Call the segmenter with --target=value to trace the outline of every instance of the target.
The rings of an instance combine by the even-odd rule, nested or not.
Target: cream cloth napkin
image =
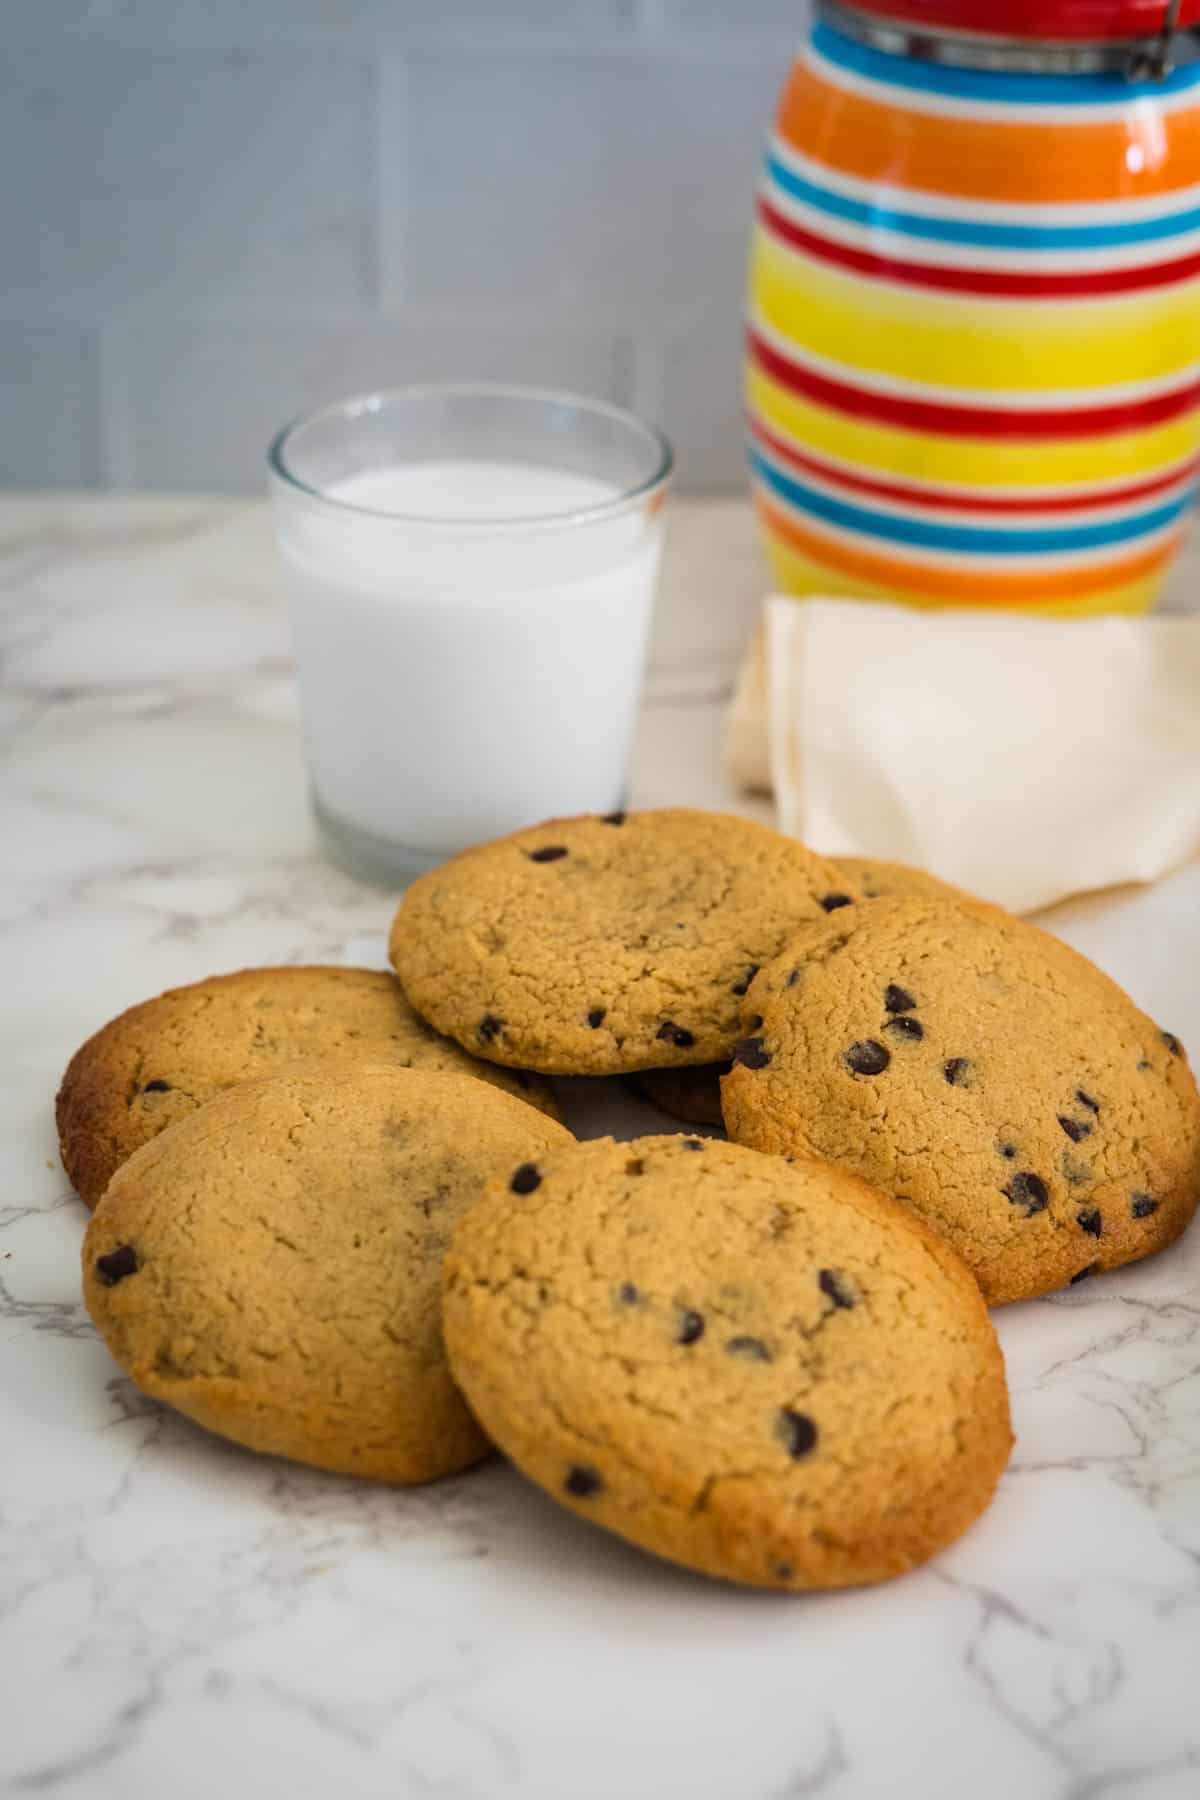
[[[922,611],[882,603],[772,597],[743,667],[728,723],[731,772],[742,787],[774,792],[779,828],[828,855],[857,854],[910,862],[1014,911],[1031,911],[1073,893],[1154,878],[1200,851],[1200,617],[1049,619],[981,610]]]

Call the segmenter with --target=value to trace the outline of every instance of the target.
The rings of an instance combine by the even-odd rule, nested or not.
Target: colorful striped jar
[[[776,580],[784,591],[883,595],[919,604],[1004,605],[1064,613],[1139,612],[1151,605],[1186,524],[1200,469],[1200,61],[1176,68],[1159,79],[1131,79],[1116,69],[1070,74],[963,65],[885,50],[842,28],[818,17],[782,96],[760,195],[752,258],[747,379],[752,481]]]

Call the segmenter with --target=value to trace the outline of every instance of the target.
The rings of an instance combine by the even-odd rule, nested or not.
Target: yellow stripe
[[[860,578],[856,578],[801,554],[767,535],[766,548],[775,584],[782,592],[800,595],[817,593],[861,600],[885,598],[927,609],[954,605],[943,596],[893,592],[881,587],[872,589]],[[1044,616],[1089,616],[1107,613],[1144,613],[1151,608],[1163,581],[1160,571],[1123,586],[1050,602],[1031,602],[1005,606],[1001,610],[1028,612]],[[972,605],[970,594],[964,591],[962,605]]]
[[[760,231],[756,234],[751,273],[751,297],[760,317],[786,340],[852,369],[898,376],[943,387],[996,391],[1095,388],[1104,384],[1154,380],[1184,371],[1200,360],[1200,279],[1159,293],[1052,304],[924,292],[846,273],[781,246]]]
[[[834,457],[860,469],[901,475],[914,480],[984,487],[1051,486],[1136,478],[1174,465],[1200,451],[1200,412],[1137,432],[1058,442],[1028,442],[937,437],[853,419],[832,409],[816,405],[778,386],[752,365],[747,370],[747,400],[752,412],[808,449]]]

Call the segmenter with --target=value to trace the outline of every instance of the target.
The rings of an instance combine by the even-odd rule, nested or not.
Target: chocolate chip
[[[504,1021],[496,1016],[489,1013],[484,1016],[477,1029],[478,1036],[483,1042],[492,1042],[504,1027]]]
[[[998,1154],[1006,1160],[1011,1160],[1015,1159],[1017,1152],[1016,1146],[1008,1142],[1002,1142],[997,1145]]]
[[[1162,1041],[1173,1056],[1181,1056],[1183,1052],[1181,1042],[1173,1033],[1165,1030],[1161,1032]]]
[[[789,989],[795,986],[799,981],[801,976],[801,972],[799,968],[793,968],[789,974],[785,983],[785,988]]]
[[[681,1147],[691,1151],[701,1151],[703,1148],[703,1141],[697,1138],[691,1137],[681,1139]]]
[[[681,1049],[691,1047],[695,1041],[694,1034],[689,1030],[676,1024],[670,1020],[665,1020],[656,1034],[659,1040],[666,1041]]]
[[[143,1084],[142,1093],[161,1092],[170,1091],[170,1084],[164,1080],[159,1079],[155,1079]]]
[[[889,1013],[898,1014],[915,1010],[917,1003],[908,991],[895,984],[888,984],[885,993],[885,1008]]]
[[[1084,1267],[1071,1276],[1069,1280],[1069,1285],[1075,1285],[1095,1274],[1100,1268],[1099,1263],[1092,1263]]]
[[[1102,1216],[1100,1210],[1096,1208],[1087,1208],[1080,1211],[1076,1216],[1077,1222],[1084,1231],[1098,1238],[1102,1233]]]
[[[844,1276],[831,1269],[821,1269],[818,1274],[818,1284],[821,1291],[833,1301],[835,1308],[850,1309],[855,1305],[855,1297]]]
[[[763,1015],[756,1015],[746,1021],[750,1031],[755,1032],[763,1025]]]
[[[923,1038],[923,1028],[919,1020],[913,1017],[905,1016],[894,1016],[887,1021],[884,1028],[897,1035],[917,1042]]]
[[[590,1029],[596,1029],[601,1026],[606,1016],[606,1009],[602,1008],[592,1008],[587,1015],[587,1023]]]
[[[821,898],[820,904],[824,911],[829,913],[846,906],[853,904],[852,897],[842,893],[832,893]]]
[[[761,1339],[751,1336],[738,1336],[729,1340],[725,1346],[727,1353],[752,1360],[767,1362],[772,1361],[772,1355],[768,1347]]]
[[[1091,1134],[1092,1127],[1090,1122],[1078,1121],[1063,1115],[1058,1115],[1057,1119],[1061,1128],[1072,1141],[1078,1143]]]
[[[750,965],[750,967],[738,982],[733,985],[731,992],[736,996],[745,996],[751,983],[759,971],[759,965]]]
[[[817,1443],[818,1433],[816,1425],[809,1416],[783,1407],[779,1412],[776,1427],[776,1434],[784,1444],[790,1456],[798,1460],[811,1452]]]
[[[637,1305],[641,1299],[640,1292],[635,1284],[627,1281],[621,1284],[618,1290],[618,1297],[622,1304],[629,1305]]]
[[[1012,1204],[1025,1208],[1025,1217],[1030,1217],[1046,1208],[1049,1201],[1048,1191],[1042,1179],[1036,1173],[1022,1172],[1015,1175],[1003,1191]]]
[[[97,1258],[95,1266],[97,1276],[103,1285],[111,1287],[138,1271],[140,1264],[135,1250],[130,1245],[122,1245],[116,1249]]]
[[[618,811],[602,816],[601,822],[614,826],[619,826],[625,823],[627,815],[625,811]]]
[[[696,1342],[705,1334],[705,1320],[699,1312],[688,1310],[682,1314],[676,1341],[681,1345],[690,1345]]]
[[[1077,1102],[1095,1114],[1099,1115],[1100,1109],[1099,1103],[1084,1090],[1080,1088],[1074,1092]]]
[[[576,1498],[590,1498],[603,1490],[604,1485],[603,1478],[597,1470],[589,1466],[581,1465],[574,1465],[569,1470],[564,1482],[565,1491]]]
[[[758,1070],[767,1066],[771,1059],[764,1047],[764,1040],[760,1037],[750,1037],[738,1043],[734,1051],[733,1062],[752,1070]]]
[[[567,847],[559,845],[549,845],[527,853],[529,860],[539,864],[553,862],[567,856],[568,852]]]
[[[1146,1218],[1155,1212],[1158,1208],[1159,1202],[1147,1193],[1138,1191],[1133,1194],[1131,1200],[1131,1215],[1136,1219]]]
[[[845,1061],[855,1075],[872,1076],[882,1073],[888,1066],[891,1060],[890,1053],[883,1045],[874,1040],[866,1040],[853,1043],[845,1054]]]
[[[639,1158],[628,1160],[625,1165],[625,1174],[631,1176],[639,1176],[643,1174],[645,1170],[645,1165],[643,1160]]]
[[[943,1066],[943,1073],[945,1081],[950,1085],[967,1086],[971,1066],[968,1059],[961,1057],[956,1057],[947,1060]]]
[[[541,1182],[542,1177],[537,1165],[527,1161],[518,1167],[511,1178],[510,1185],[511,1191],[519,1195],[528,1195],[537,1189]]]
[[[1143,1058],[1138,1061],[1136,1067],[1139,1072],[1144,1072],[1150,1070],[1152,1066],[1149,1060]]]

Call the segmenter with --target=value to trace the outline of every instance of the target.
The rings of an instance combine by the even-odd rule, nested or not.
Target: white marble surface
[[[8,499],[0,505],[2,820],[0,1086],[0,1792],[81,1800],[208,1800],[212,1793],[297,1800],[800,1800],[803,1795],[939,1800],[1196,1800],[1200,1778],[1200,1230],[1159,1260],[1000,1315],[1019,1437],[1011,1468],[986,1519],[927,1570],[879,1591],[799,1599],[736,1593],[657,1565],[561,1513],[501,1464],[410,1494],[327,1477],[228,1448],[140,1398],[110,1365],[78,1302],[77,1251],[84,1217],[56,1165],[50,1101],[75,1043],[117,1009],[166,985],[257,960],[380,960],[390,901],[320,863],[307,820],[289,672],[264,510],[241,502]],[[720,772],[718,719],[761,580],[745,509],[726,503],[678,507],[634,783],[636,802],[734,803]],[[1200,867],[1156,887],[1061,908],[1051,924],[1107,966],[1161,1022],[1200,1046]],[[589,1120],[631,1131],[655,1115],[612,1096]]]

